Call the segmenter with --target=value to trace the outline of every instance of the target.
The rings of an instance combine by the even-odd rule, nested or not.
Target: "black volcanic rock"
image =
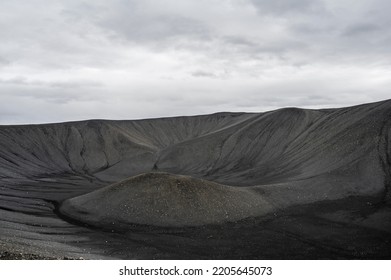
[[[311,256],[331,258],[351,256],[355,258],[391,257],[390,239],[391,201],[391,100],[345,108],[321,110],[286,108],[263,113],[220,113],[202,116],[123,121],[95,120],[53,124],[6,126],[0,126],[0,243],[32,248],[27,254],[45,253],[47,257],[95,258],[114,256],[144,258],[156,257],[169,258],[183,257],[182,251],[176,255],[166,248],[160,248],[160,238],[166,242],[181,242],[179,236],[153,234],[147,238],[138,236],[127,243],[134,251],[122,249],[123,236],[113,236],[86,229],[61,218],[66,216],[84,223],[104,228],[111,228],[113,223],[126,228],[131,224],[138,224],[177,228],[203,225],[197,236],[185,229],[183,248],[187,247],[189,256],[233,257],[238,250],[242,257],[254,258],[269,256],[276,258],[289,249],[287,258]],[[219,232],[227,241],[209,241],[210,236],[216,236],[214,226],[221,226],[225,232]],[[222,250],[214,252],[195,250],[209,245]],[[273,248],[263,247],[261,240],[273,240]],[[103,240],[114,242],[109,246],[97,245]],[[244,234],[246,238],[236,242]]]
[[[196,226],[208,224],[215,224],[240,220],[246,217],[264,215],[273,208],[253,190],[246,188],[231,187],[195,178],[165,173],[148,173],[139,175],[87,194],[66,200],[61,206],[59,210],[64,215],[87,224],[101,227],[112,228],[119,227],[123,228],[129,225],[136,224],[177,227],[188,226]]]

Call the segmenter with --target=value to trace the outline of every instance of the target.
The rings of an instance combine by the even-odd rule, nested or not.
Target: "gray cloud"
[[[0,57],[0,68],[2,66],[9,65],[11,62],[8,60],[4,58]]]
[[[258,9],[260,13],[264,14],[265,13],[270,13],[279,15],[284,14],[294,14],[298,13],[302,14],[305,13],[318,11],[322,6],[322,1],[302,0],[276,0],[272,1],[256,0],[251,0],[252,4]]]
[[[119,13],[118,17],[108,18],[101,22],[100,21],[100,26],[125,37],[127,40],[144,43],[150,43],[158,41],[163,42],[172,39],[187,37],[194,38],[207,39],[208,31],[206,27],[199,21],[176,15],[159,15],[150,18],[146,18],[139,14],[130,15],[126,13]]]
[[[217,76],[213,73],[200,70],[196,71],[195,71],[191,73],[192,76],[197,77],[204,77],[213,78],[217,78]]]
[[[389,98],[389,90],[391,83],[391,20],[389,13],[391,2],[384,0],[363,0],[351,5],[350,1],[306,0],[278,0],[272,1],[250,0],[190,0],[186,1],[166,0],[159,1],[147,0],[89,0],[19,1],[0,1],[0,38],[0,123],[49,122],[93,118],[105,118],[124,119],[207,113],[218,111],[260,111],[289,106],[312,107],[343,106]]]
[[[344,33],[344,35],[349,36],[353,36],[368,35],[368,33],[372,33],[380,30],[379,26],[376,25],[371,23],[367,24],[363,23],[359,23],[361,24],[357,24],[350,26],[347,27]]]
[[[98,88],[104,86],[100,82],[96,81],[54,81],[31,80],[30,80],[25,77],[20,76],[7,79],[0,79],[0,84],[6,84],[20,86],[36,87],[70,89],[94,88]]]

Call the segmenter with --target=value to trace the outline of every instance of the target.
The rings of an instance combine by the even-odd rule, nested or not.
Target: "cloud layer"
[[[9,0],[0,2],[0,124],[53,122],[94,118],[127,119],[211,113],[218,111],[261,111],[288,106],[307,107],[311,108],[344,106],[390,98],[391,72],[391,19],[388,14],[391,2],[383,0],[366,0],[355,2],[344,0],[277,0],[271,1],[249,0],[188,0],[184,1],[164,0],[160,1],[144,0],[84,0],[31,1]]]

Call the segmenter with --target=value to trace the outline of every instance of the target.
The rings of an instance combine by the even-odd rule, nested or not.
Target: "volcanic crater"
[[[0,125],[0,256],[12,256],[18,252],[37,258],[135,259],[266,259],[387,259],[391,257],[391,100],[345,108],[316,110],[293,108],[287,108],[261,113],[218,113],[209,115],[125,121],[98,120],[36,125]]]

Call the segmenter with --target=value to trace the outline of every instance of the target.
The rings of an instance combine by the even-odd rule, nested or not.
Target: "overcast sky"
[[[386,0],[143,0],[0,0],[0,124],[39,123],[99,118],[112,119],[129,119],[213,113],[220,111],[239,111],[258,112],[289,106],[308,108],[339,107],[391,98],[391,1]]]

